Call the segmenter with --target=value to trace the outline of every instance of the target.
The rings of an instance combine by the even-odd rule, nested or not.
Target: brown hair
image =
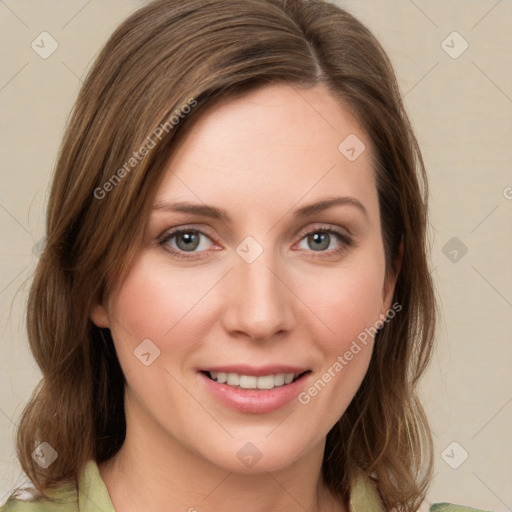
[[[428,191],[423,159],[403,106],[391,64],[378,42],[358,20],[337,6],[318,0],[157,0],[143,7],[119,26],[98,57],[79,94],[60,150],[47,211],[46,245],[37,267],[28,302],[27,323],[30,346],[44,377],[23,414],[18,433],[18,452],[22,468],[42,493],[64,482],[77,482],[87,460],[106,461],[120,449],[126,433],[123,400],[125,383],[109,330],[96,327],[88,317],[93,304],[101,300],[125,276],[142,242],[151,204],[173,148],[204,111],[218,99],[244,93],[265,84],[286,83],[305,89],[321,82],[361,122],[376,151],[375,167],[387,272],[396,272],[392,263],[403,240],[403,261],[393,297],[402,307],[401,312],[378,333],[368,372],[349,407],[327,436],[322,472],[329,489],[346,505],[354,476],[361,471],[374,478],[386,507],[406,511],[416,510],[424,494],[432,473],[432,444],[427,421],[415,393],[416,385],[431,356],[436,310],[432,283],[427,264],[426,222]],[[58,458],[45,470],[30,457],[35,446],[44,440],[58,451]],[[129,159],[151,140],[153,144],[143,158]]]

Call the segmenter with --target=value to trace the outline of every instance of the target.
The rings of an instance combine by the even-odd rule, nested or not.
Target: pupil
[[[177,245],[182,249],[187,250],[185,251],[192,250],[197,248],[198,242],[198,238],[196,234],[192,233],[183,233],[178,237],[177,241]]]
[[[320,249],[324,249],[328,248],[330,239],[328,233],[315,233],[312,235],[310,235],[310,240],[312,240],[315,244],[314,250]]]

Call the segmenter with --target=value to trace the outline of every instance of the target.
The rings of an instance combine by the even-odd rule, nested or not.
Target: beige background
[[[435,477],[427,497],[429,502],[450,501],[496,511],[512,511],[512,379],[510,369],[512,361],[512,35],[512,2],[508,0],[385,0],[355,0],[339,2],[371,28],[390,55],[426,160],[431,189],[432,272],[436,282],[442,315],[436,355],[421,388],[435,436]],[[144,2],[132,0],[44,0],[0,0],[0,49],[1,157],[0,220],[2,231],[0,282],[1,315],[0,402],[0,502],[23,478],[16,463],[13,440],[16,421],[40,375],[27,347],[23,315],[28,285],[37,261],[37,243],[44,235],[44,212],[50,178],[64,125],[88,66],[117,24]],[[58,49],[45,60],[31,48],[31,43],[45,30],[58,42]],[[468,249],[464,256],[461,243]]]

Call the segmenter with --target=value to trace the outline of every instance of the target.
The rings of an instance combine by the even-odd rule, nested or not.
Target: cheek
[[[199,273],[190,270],[176,269],[170,273],[169,268],[152,259],[142,257],[134,266],[121,288],[109,302],[109,309],[112,325],[111,329],[120,360],[124,366],[133,364],[133,352],[142,341],[148,339],[161,351],[159,364],[172,355],[172,360],[179,361],[178,354],[192,352],[200,342],[200,335],[201,322],[198,316],[201,312],[201,300],[219,279],[211,273]]]
[[[329,334],[322,338],[330,350],[340,350],[367,329],[375,325],[382,312],[383,302],[384,265],[381,260],[374,257],[368,259],[363,256],[355,258],[335,270],[331,269],[324,272],[303,273],[299,280],[296,275],[298,285],[295,290],[313,314],[308,315],[313,321],[322,326]]]
[[[317,333],[316,340],[323,355],[321,367],[317,369],[316,379],[296,398],[312,416],[322,416],[325,421],[324,425],[330,429],[346,410],[357,391],[368,369],[372,353],[376,322],[380,317],[382,302],[382,285],[384,268],[373,262],[373,265],[363,263],[347,266],[328,278],[315,280],[316,286],[312,288],[313,280],[303,283],[310,291],[308,298],[308,304],[322,322],[316,321],[316,332],[312,326],[311,331]]]
[[[370,266],[362,265],[342,269],[330,280],[326,279],[321,293],[320,288],[312,288],[315,292],[309,295],[311,309],[315,311],[330,331],[317,327],[315,337],[323,357],[315,377],[297,398],[307,417],[322,418],[322,431],[318,433],[318,426],[315,421],[310,422],[305,420],[304,424],[311,436],[325,435],[344,413],[355,395],[367,372],[372,353],[374,332],[372,328],[381,311],[382,299],[381,274],[377,267],[375,272],[369,271]],[[317,284],[323,284],[317,280]]]
[[[142,257],[135,264],[120,290],[108,303],[112,324],[112,333],[116,341],[122,341],[120,349],[132,352],[144,339],[149,339],[162,350],[171,347],[174,353],[182,351],[191,352],[198,347],[207,321],[216,308],[214,287],[224,285],[218,281],[223,270],[211,268],[206,272],[203,267],[173,268],[161,264],[157,258]],[[385,266],[380,263],[378,248],[373,247],[355,257],[349,259],[337,269],[322,267],[307,269],[303,266],[292,268],[286,279],[292,286],[295,295],[290,297],[289,307],[294,308],[296,328],[313,331],[324,340],[323,344],[332,344],[334,349],[340,349],[377,321],[382,310],[382,286]],[[321,335],[320,330],[325,329],[326,336]],[[172,343],[178,338],[179,343]]]

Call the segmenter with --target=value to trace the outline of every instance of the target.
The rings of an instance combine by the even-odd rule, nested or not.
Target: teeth
[[[267,390],[282,386],[286,384],[290,384],[299,374],[295,374],[293,373],[269,375],[256,377],[257,376],[240,375],[235,373],[213,372],[209,372],[212,379],[220,383],[226,383],[231,386],[238,387],[245,389],[258,389]]]
[[[275,378],[279,376],[269,375],[267,376],[262,376],[255,378],[257,381],[257,386],[254,386],[260,389],[272,389],[276,386],[279,386],[283,384],[281,384],[276,383],[278,382],[277,378]],[[241,387],[244,387],[241,382]]]
[[[254,389],[258,387],[258,377],[254,376],[247,376],[243,375],[239,377],[239,384],[241,388],[248,389]]]
[[[284,385],[286,378],[285,374],[279,374],[274,376],[274,385],[276,386],[280,386]]]
[[[228,373],[227,376],[227,383],[228,385],[237,386],[239,385],[239,376],[236,374],[232,373]]]

